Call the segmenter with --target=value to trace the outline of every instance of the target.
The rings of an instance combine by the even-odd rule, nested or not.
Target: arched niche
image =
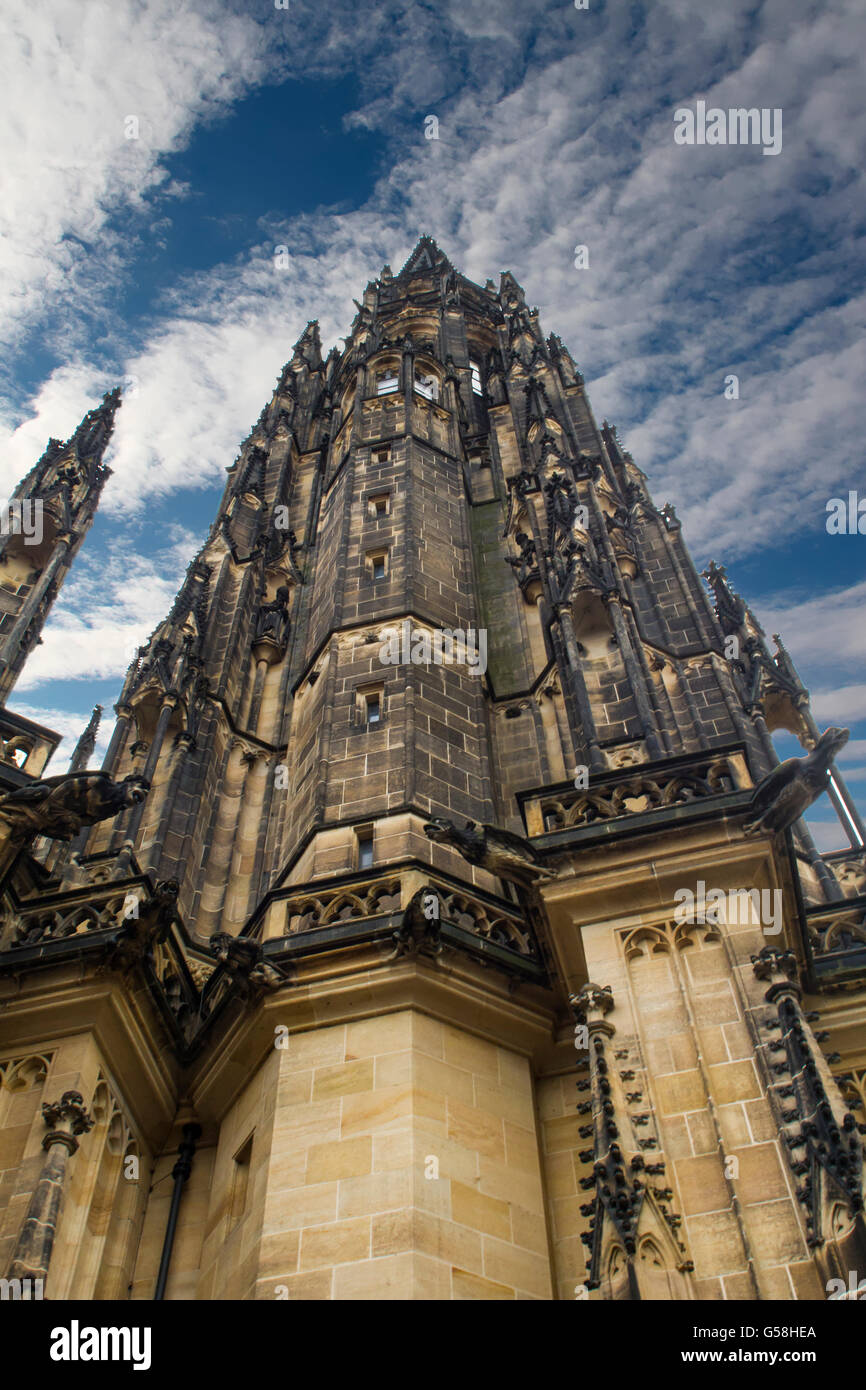
[[[615,635],[607,606],[595,592],[588,590],[579,594],[573,605],[572,613],[575,636],[582,649],[582,655],[591,660],[607,657],[616,649]]]
[[[764,699],[764,715],[768,730],[772,734],[778,732],[790,733],[805,748],[808,737],[808,727],[801,710],[799,710],[790,696],[780,691],[769,691]]]
[[[161,686],[157,687],[151,686],[143,691],[133,704],[133,711],[138,741],[149,746],[153,741],[165,694]],[[172,735],[182,733],[184,726],[184,718],[182,702],[178,702],[172,710],[166,735],[166,746]]]

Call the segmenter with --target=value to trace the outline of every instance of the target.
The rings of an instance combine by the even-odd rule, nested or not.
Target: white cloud
[[[768,633],[780,632],[784,643],[791,648],[798,668],[825,671],[829,664],[839,670],[862,671],[866,665],[866,580],[847,587],[816,594],[812,588],[807,596],[796,591],[754,600],[750,605]]]
[[[134,655],[134,649],[143,643],[170,607],[187,566],[194,553],[198,537],[178,527],[169,546],[150,559],[136,552],[132,539],[120,536],[110,542],[106,556],[82,552],[44,630],[42,644],[32,653],[16,686],[16,696],[55,680],[118,679],[118,685]]]
[[[262,33],[252,21],[219,5],[180,6],[169,0],[87,0],[54,0],[51,5],[31,5],[28,0],[7,0],[0,12],[0,40],[5,58],[0,140],[4,153],[4,195],[0,211],[0,321],[14,341],[25,323],[38,317],[59,298],[81,300],[111,271],[118,272],[128,250],[117,232],[109,231],[108,218],[119,209],[137,208],[166,178],[162,157],[183,143],[194,123],[213,116],[265,73]],[[138,123],[138,138],[128,139],[130,116]]]
[[[866,718],[866,684],[853,684],[833,690],[812,691],[811,704],[814,715],[819,722],[849,723]]]

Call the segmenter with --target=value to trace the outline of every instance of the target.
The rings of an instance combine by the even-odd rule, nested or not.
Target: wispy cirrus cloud
[[[128,261],[130,249],[110,220],[118,211],[145,210],[145,201],[158,191],[171,192],[164,157],[184,142],[193,126],[226,110],[239,94],[263,78],[268,70],[266,37],[253,21],[218,4],[178,5],[163,0],[137,4],[132,0],[90,0],[86,7],[71,0],[57,0],[48,8],[10,0],[0,15],[0,39],[5,57],[3,102],[0,106],[0,139],[4,152],[4,196],[0,214],[0,320],[6,340],[15,344],[26,330],[63,306],[68,310],[112,310],[93,301]]]
[[[168,610],[200,537],[177,525],[167,544],[150,557],[137,552],[133,537],[119,534],[109,541],[105,555],[81,551],[61,596],[55,605],[41,644],[33,651],[16,686],[13,706],[25,714],[18,702],[21,695],[60,681],[122,678],[138,646],[144,642]]]

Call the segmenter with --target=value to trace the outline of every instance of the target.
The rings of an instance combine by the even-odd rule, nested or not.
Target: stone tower
[[[609,425],[596,426],[578,368],[558,337],[546,338],[514,277],[473,285],[424,237],[396,277],[388,266],[365,290],[344,348],[323,358],[317,324],[308,325],[230,473],[215,522],[170,611],[127,672],[94,814],[79,813],[67,848],[40,821],[6,876],[0,956],[0,1040],[10,1157],[1,1190],[0,1261],[18,1277],[46,1278],[51,1298],[346,1299],[824,1299],[829,1281],[866,1266],[861,1141],[866,1063],[866,865],[862,821],[832,761],[845,732],[816,729],[807,692],[780,640],[771,654],[759,624],[715,563],[698,576],[671,506],[655,507],[642,474]],[[820,856],[800,815],[826,785],[850,836],[850,851]],[[59,1187],[64,1197],[47,1252],[33,1207]],[[796,733],[809,757],[779,772],[771,733]],[[43,1157],[42,1099],[59,1147],[75,1152],[58,1176]],[[170,1212],[170,1174],[182,1198],[176,1223]]]

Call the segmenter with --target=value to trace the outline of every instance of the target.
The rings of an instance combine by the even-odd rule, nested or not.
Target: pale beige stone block
[[[330,1099],[339,1096],[372,1091],[374,1083],[374,1064],[372,1058],[316,1068],[313,1083],[313,1099],[317,1101]]]
[[[444,1029],[441,1023],[425,1014],[415,1011],[411,1015],[412,1023],[411,1028],[412,1046],[414,1053],[422,1053],[440,1060],[444,1060]]]
[[[570,1151],[560,1151],[546,1155],[544,1162],[544,1169],[548,1192],[552,1198],[570,1196],[577,1194],[577,1189],[573,1158]]]
[[[451,1295],[451,1264],[442,1259],[428,1257],[423,1254],[416,1253],[414,1260],[414,1292],[413,1297],[417,1300],[429,1302],[449,1300]]]
[[[333,1271],[325,1269],[264,1281],[260,1294],[257,1290],[257,1297],[273,1298],[284,1297],[281,1286],[288,1290],[288,1300],[293,1301],[325,1301],[333,1298]]]
[[[292,1071],[333,1064],[346,1060],[346,1028],[342,1025],[320,1028],[291,1034],[289,1040],[289,1048],[280,1054],[285,1060],[284,1065],[288,1071]]]
[[[408,1120],[405,1129],[372,1136],[373,1150],[372,1170],[378,1172],[407,1168],[412,1165],[416,1151],[420,1156],[418,1162],[423,1162],[424,1142],[420,1135],[416,1142],[416,1131],[409,1127]]]
[[[754,1142],[762,1142],[772,1140],[778,1137],[778,1128],[767,1101],[762,1099],[755,1102],[746,1102],[743,1107]]]
[[[684,1214],[701,1213],[725,1209],[730,1206],[731,1196],[724,1177],[724,1172],[717,1153],[677,1160],[674,1164],[677,1185]]]
[[[504,1127],[501,1119],[487,1114],[483,1111],[463,1104],[457,1100],[449,1098],[447,1104],[447,1134],[452,1140],[487,1157],[504,1162],[505,1156]]]
[[[761,1094],[754,1065],[751,1061],[739,1061],[709,1068],[710,1084],[714,1098],[720,1104],[757,1097]]]
[[[498,1083],[499,1075],[498,1048],[493,1044],[486,1042],[460,1030],[449,1027],[444,1027],[444,1056],[447,1063]]]
[[[313,1072],[312,1068],[299,1070],[282,1070],[279,1075],[275,1089],[275,1102],[276,1106],[308,1103],[312,1097]]]
[[[504,1240],[510,1240],[512,1235],[509,1204],[458,1182],[451,1181],[451,1209],[453,1220],[475,1230],[499,1237]]]
[[[478,1186],[479,1190],[502,1201],[522,1207],[532,1213],[543,1213],[543,1197],[539,1180],[509,1168],[504,1164],[482,1156],[479,1161],[481,1174]]]
[[[371,1136],[363,1136],[358,1138],[311,1146],[307,1155],[306,1182],[316,1184],[363,1175],[372,1171],[373,1161],[373,1140]]]
[[[548,1261],[527,1251],[518,1249],[507,1243],[486,1235],[483,1241],[484,1269],[485,1276],[497,1282],[512,1286],[515,1290],[527,1292],[543,1298],[551,1298],[550,1271]]]
[[[586,1147],[586,1141],[582,1140],[578,1131],[580,1126],[583,1122],[576,1112],[559,1118],[545,1120],[543,1131],[543,1137],[545,1152],[549,1154],[564,1150],[573,1150]]]
[[[732,1211],[716,1211],[703,1215],[687,1216],[685,1223],[688,1245],[695,1263],[697,1277],[701,1278],[745,1272],[747,1268],[745,1253],[738,1224]]]
[[[341,1180],[339,1187],[339,1199],[338,1210],[340,1219],[398,1209],[411,1205],[413,1197],[413,1176],[411,1170],[396,1170]]]
[[[472,1073],[446,1062],[442,1062],[419,1053],[415,1058],[414,1067],[415,1084],[426,1093],[455,1099],[471,1107],[474,1102],[474,1086]]]
[[[746,1108],[743,1104],[736,1102],[731,1104],[717,1106],[717,1115],[725,1147],[727,1153],[743,1146],[750,1145],[753,1141],[753,1135],[746,1114]]]
[[[673,1115],[687,1111],[693,1111],[704,1108],[706,1104],[706,1096],[700,1072],[696,1070],[691,1070],[656,1078],[656,1085],[661,1115]]]
[[[498,1063],[498,1080],[500,1085],[510,1088],[523,1094],[528,1103],[532,1104],[532,1093],[533,1089],[531,1068],[528,1059],[498,1046],[496,1052]]]
[[[541,1213],[528,1211],[512,1203],[510,1207],[513,1243],[549,1259],[549,1247],[547,1225]]]
[[[405,1120],[412,1114],[414,1091],[410,1085],[396,1085],[369,1092],[345,1096],[342,1102],[342,1117],[340,1133],[344,1139],[375,1131],[377,1135],[390,1130],[403,1128]]]
[[[262,1280],[281,1275],[290,1275],[297,1272],[301,1232],[297,1230],[275,1232],[263,1236],[260,1242],[257,1278]]]
[[[264,1233],[294,1229],[336,1220],[338,1185],[335,1181],[321,1184],[278,1191],[270,1195],[265,1209]]]
[[[411,1083],[413,1079],[413,1064],[415,1060],[415,1054],[409,1050],[389,1053],[375,1057],[375,1074],[374,1085],[376,1089],[380,1089],[391,1086]]]
[[[514,1300],[516,1291],[510,1286],[487,1279],[460,1268],[452,1268],[452,1295],[455,1300],[466,1301],[503,1301]]]
[[[313,1102],[306,1105],[290,1105],[277,1108],[274,1117],[273,1144],[275,1153],[284,1153],[303,1148],[309,1148],[312,1144],[332,1141],[340,1138],[341,1102],[338,1098],[325,1101]]]
[[[777,1146],[773,1144],[757,1144],[747,1148],[735,1149],[731,1155],[737,1159],[739,1170],[735,1185],[741,1202],[748,1203],[764,1202],[777,1198],[789,1197],[790,1193]]]
[[[793,1204],[789,1199],[749,1205],[746,1209],[745,1217],[757,1259],[770,1265],[788,1263],[802,1259],[807,1253],[804,1239],[794,1213]]]
[[[414,1297],[415,1279],[415,1258],[411,1251],[341,1266],[334,1271],[334,1298],[344,1300],[410,1300]]]
[[[475,1104],[480,1108],[511,1122],[516,1125],[528,1126],[534,1124],[534,1117],[530,1102],[525,1093],[475,1077]]]
[[[307,1227],[302,1231],[299,1261],[300,1272],[320,1267],[328,1267],[368,1259],[370,1255],[370,1217],[362,1217],[357,1219],[342,1221],[318,1227]]]
[[[504,1123],[506,1150],[506,1162],[510,1166],[534,1173],[538,1173],[540,1157],[538,1137],[535,1131],[532,1113],[530,1109],[524,1124],[515,1124],[506,1119]]]
[[[412,1047],[412,1013],[408,1010],[350,1023],[347,1027],[346,1044],[346,1060],[373,1057],[389,1052],[403,1051]]]

